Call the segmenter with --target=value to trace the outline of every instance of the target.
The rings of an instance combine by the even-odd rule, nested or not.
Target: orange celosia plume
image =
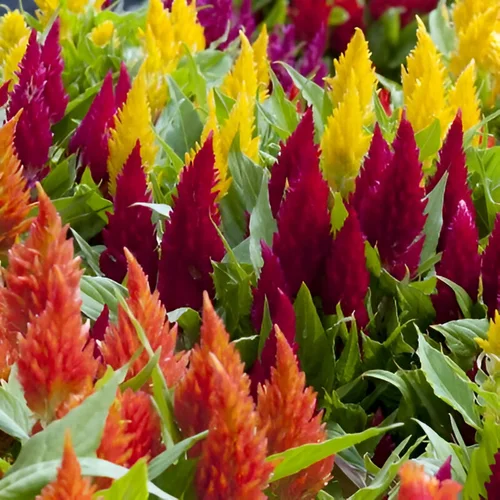
[[[316,395],[311,387],[305,387],[305,374],[299,370],[296,357],[282,332],[275,326],[277,344],[276,367],[271,370],[271,380],[266,382],[264,386],[259,386],[257,411],[259,415],[260,427],[266,429],[270,454],[279,453],[291,448],[296,447],[309,443],[317,443],[326,440],[326,433],[321,423],[322,413],[316,413]],[[314,499],[318,493],[331,478],[330,474],[334,463],[333,455],[289,477],[281,479],[272,484],[272,491],[280,498]]]
[[[460,484],[450,479],[442,481],[435,477],[430,476],[426,474],[423,466],[411,461],[407,461],[401,468],[399,472],[401,482],[397,500],[457,500],[462,487]]]
[[[151,293],[147,277],[134,257],[128,250],[124,249],[128,264],[128,285],[129,297],[126,302],[131,312],[143,329],[154,352],[161,346],[161,356],[159,365],[165,376],[168,386],[173,386],[183,377],[188,360],[188,355],[184,353],[174,354],[177,336],[177,326],[170,329],[165,309],[159,300],[158,292]],[[136,330],[125,309],[119,305],[118,314],[118,324],[112,324],[107,328],[104,340],[101,345],[101,352],[105,363],[117,369],[127,363],[131,358],[142,346],[137,334]],[[148,353],[144,350],[130,368],[126,378],[132,378],[146,365],[149,359]]]
[[[91,500],[95,487],[91,486],[90,481],[82,477],[81,472],[81,468],[74,450],[72,446],[69,432],[66,432],[62,462],[58,472],[56,480],[46,486],[36,498],[38,500]]]
[[[15,242],[18,236],[29,228],[30,221],[27,217],[30,210],[29,195],[25,180],[22,174],[22,168],[14,148],[14,143],[15,131],[18,120],[21,113],[20,112],[0,129],[0,254],[5,253]]]

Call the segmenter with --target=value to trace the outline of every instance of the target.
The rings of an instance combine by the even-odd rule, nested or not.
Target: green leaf
[[[172,207],[166,204],[154,203],[138,202],[131,205],[132,206],[143,206],[150,209],[155,212],[161,216],[165,218],[169,217],[172,210]]]
[[[158,363],[161,353],[161,347],[159,347],[154,356],[150,358],[145,366],[133,377],[120,384],[120,389],[123,393],[127,388],[131,388],[133,391],[137,391],[143,387],[150,378],[154,369]]]
[[[350,434],[333,438],[321,443],[312,443],[289,449],[281,453],[275,454],[266,459],[270,462],[281,460],[276,467],[270,482],[274,482],[285,477],[292,475],[332,455],[379,435],[384,434],[391,430],[402,426],[404,424],[394,424],[394,425],[383,427],[373,427],[359,433]]]
[[[176,444],[151,460],[148,467],[148,474],[150,479],[153,480],[161,474],[178,460],[195,444],[206,437],[208,435],[208,431],[204,431],[180,442]]]
[[[460,413],[468,424],[477,429],[480,428],[480,421],[474,401],[474,393],[467,383],[458,377],[449,363],[452,362],[443,353],[431,347],[420,332],[418,332],[418,353],[425,376],[437,396]]]
[[[71,155],[59,163],[56,167],[51,169],[50,173],[43,179],[42,186],[49,197],[55,199],[59,198],[65,195],[73,185],[75,181],[76,175],[75,171],[76,157],[75,155]]]
[[[99,262],[100,254],[89,245],[72,227],[70,229],[76,242],[80,248],[82,256],[89,267],[95,274],[97,276],[103,276],[99,266]]]
[[[442,276],[437,275],[437,278],[449,286],[454,291],[456,298],[458,304],[464,317],[469,319],[471,315],[471,310],[473,303],[471,298],[465,290],[461,286],[446,278]]]
[[[221,51],[208,49],[197,53],[193,56],[198,66],[199,70],[205,79],[208,87],[210,88],[221,84],[226,74],[230,71],[232,64],[232,58],[228,53]]]
[[[105,500],[113,500],[117,499],[124,500],[147,500],[149,497],[147,481],[148,483],[148,471],[145,459],[142,459],[137,462],[134,465],[127,473],[117,480],[115,480],[110,488],[96,493],[96,497]]]
[[[182,329],[183,333],[184,346],[189,349],[198,341],[200,331],[201,319],[198,312],[190,308],[179,308],[168,313],[168,318],[171,323],[177,322]]]
[[[334,233],[340,230],[343,226],[345,221],[349,214],[346,208],[340,192],[336,192],[332,195],[334,196],[334,202],[333,207],[331,213],[331,227]]]
[[[427,197],[427,204],[424,213],[427,217],[424,227],[424,232],[425,238],[420,260],[420,266],[435,254],[439,239],[443,223],[443,210],[444,196],[448,177],[448,173],[446,171],[438,183]]]
[[[0,387],[0,430],[13,437],[23,442],[28,440],[33,423],[31,417],[31,413],[26,405],[26,402],[19,399],[12,395],[4,387]]]
[[[263,317],[260,329],[258,345],[258,358],[260,359],[263,350],[266,342],[272,331],[273,327],[273,323],[271,317],[267,295],[264,299],[264,304]]]
[[[242,337],[237,339],[232,342],[238,351],[240,355],[242,362],[245,364],[246,368],[251,367],[257,358],[260,336],[261,335],[253,335],[248,337]]]
[[[359,346],[358,333],[355,322],[353,322],[350,330],[348,333],[347,343],[345,344],[341,355],[337,362],[335,370],[338,387],[350,382],[360,374],[361,368],[361,358]]]
[[[422,161],[434,155],[439,149],[441,145],[441,128],[439,119],[436,119],[431,125],[415,134],[415,139],[420,151],[419,159]]]
[[[294,304],[294,308],[296,316],[296,339],[299,346],[298,356],[300,360],[302,370],[306,373],[308,384],[313,386],[320,392],[323,388],[328,392],[332,389],[334,373],[334,360],[333,345],[329,340],[322,325],[315,306],[310,292],[305,284],[302,284]]]
[[[336,26],[344,24],[349,18],[349,14],[346,10],[341,7],[336,6],[331,10],[330,15],[328,21],[328,25],[331,26]]]
[[[429,16],[429,28],[431,37],[440,52],[445,56],[449,56],[455,48],[455,33],[453,28],[448,19],[449,15],[444,15],[447,11],[446,1],[441,0],[436,9],[431,12]]]
[[[82,313],[92,320],[96,320],[99,316],[105,304],[109,307],[111,313],[116,316],[118,301],[117,296],[127,296],[127,289],[114,281],[104,277],[83,276],[80,283],[82,302]]]
[[[105,421],[119,385],[123,380],[128,370],[128,364],[115,373],[105,385],[87,398],[77,407],[72,410],[61,419],[53,421],[42,431],[31,437],[24,445],[16,461],[7,474],[6,477],[35,464],[59,459],[62,453],[64,438],[66,430],[70,430],[73,447],[78,456],[92,456],[100,443]]]

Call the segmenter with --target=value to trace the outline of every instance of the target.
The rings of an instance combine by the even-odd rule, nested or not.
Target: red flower
[[[332,8],[332,3],[327,0],[293,0],[289,14],[296,30],[297,37],[301,40],[308,42],[312,40],[319,31],[326,28],[328,24],[329,15]]]
[[[462,287],[474,301],[477,297],[480,269],[480,257],[478,253],[478,231],[466,202],[461,200],[447,232],[442,258],[436,267],[436,274],[445,277]],[[433,296],[433,303],[436,310],[436,322],[441,323],[460,318],[460,309],[453,290],[443,282],[439,281],[437,285],[437,295]]]
[[[212,269],[212,261],[221,261],[224,255],[224,246],[213,224],[219,224],[218,206],[215,201],[217,193],[212,191],[216,181],[215,159],[213,149],[212,138],[209,137],[191,164],[182,171],[180,181],[177,187],[178,194],[174,199],[174,207],[166,224],[162,242],[158,284],[161,298],[168,311],[182,307],[201,308],[203,292],[207,291],[212,298],[214,294],[214,288],[211,275]]]
[[[148,190],[146,173],[143,167],[140,152],[140,145],[138,141],[117,179],[117,187],[113,202],[114,206],[114,213],[109,215],[109,223],[103,231],[103,237],[106,248],[100,257],[100,266],[105,275],[121,284],[127,272],[127,261],[123,250],[125,246],[134,256],[148,277],[150,286],[154,289],[157,279],[158,263],[157,244],[155,228],[151,219],[151,210],[143,205],[132,206],[136,203],[149,203],[153,201],[151,194]]]
[[[368,4],[371,16],[375,19],[377,19],[382,16],[385,12],[391,8],[398,8],[402,10],[402,24],[405,25],[412,21],[415,15],[420,13],[423,14],[430,12],[436,8],[439,0],[371,0]]]
[[[488,315],[493,319],[496,310],[500,310],[500,215],[497,215],[494,227],[489,239],[488,244],[482,256],[482,265],[481,270],[483,285],[483,300],[488,308]]]
[[[488,481],[485,485],[485,487],[487,494],[487,498],[495,498],[495,496],[500,490],[500,450],[494,456],[494,461],[492,465],[490,465],[491,474]]]
[[[126,65],[122,60],[120,67],[120,71],[118,80],[115,91],[115,102],[116,110],[120,109],[126,101],[128,93],[131,88],[131,82],[129,74]]]
[[[346,50],[347,46],[355,32],[356,27],[360,27],[364,32],[365,28],[365,24],[363,18],[363,4],[361,4],[356,0],[335,0],[335,7],[343,8],[347,13],[349,17],[343,24],[334,27],[331,37],[330,42],[333,51],[340,54]]]
[[[360,229],[358,218],[354,210],[350,209],[348,217],[336,237],[331,243],[326,265],[322,292],[323,308],[326,314],[335,314],[337,303],[341,305],[344,314],[349,315],[354,312],[359,326],[365,326],[368,321],[368,318],[364,303],[369,284],[369,274],[366,267],[364,244],[364,239]]]
[[[100,348],[97,342],[98,341],[100,342],[104,340],[105,332],[109,325],[109,309],[107,305],[105,305],[101,313],[95,322],[89,333],[90,337],[94,342],[94,358],[98,359],[101,358],[101,353]]]
[[[305,387],[305,374],[300,371],[293,350],[277,326],[275,330],[277,342],[276,367],[271,369],[271,380],[264,385],[259,387],[257,411],[259,416],[260,428],[265,428],[268,441],[268,449],[270,454],[279,453],[291,448],[297,447],[309,443],[318,443],[326,440],[326,433],[324,427],[321,423],[322,413],[316,413],[316,395],[311,387]],[[271,484],[271,489],[278,498],[289,498],[314,499],[318,493],[331,478],[331,473],[334,462],[333,455],[291,476],[277,481]]]

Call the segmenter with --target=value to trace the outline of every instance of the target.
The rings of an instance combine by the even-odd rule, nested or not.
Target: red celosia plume
[[[348,19],[340,25],[334,27],[330,40],[330,45],[334,52],[340,54],[346,50],[347,46],[355,32],[355,28],[359,28],[365,31],[364,12],[364,2],[360,0],[335,0],[335,7],[343,8],[348,13]]]
[[[291,347],[277,326],[275,330],[277,342],[276,367],[271,370],[271,380],[259,387],[257,411],[258,411],[260,428],[266,429],[269,454],[279,453],[288,449],[310,443],[318,443],[326,440],[326,433],[324,427],[321,423],[322,413],[316,413],[316,395],[311,387],[306,387],[305,374],[299,370],[298,362]],[[272,483],[271,489],[278,498],[290,498],[313,499],[331,478],[331,473],[334,462],[333,455],[291,476]]]
[[[481,270],[483,286],[483,300],[488,308],[488,315],[493,318],[496,310],[500,310],[500,215],[497,215],[494,227],[489,239],[488,244],[482,256],[482,261]]]
[[[328,25],[329,16],[332,8],[332,3],[327,0],[293,0],[289,10],[289,14],[294,25],[299,39],[307,42],[311,41],[320,30],[324,30]]]
[[[116,86],[115,93],[115,104],[116,110],[120,109],[126,101],[128,93],[131,88],[131,83],[130,76],[128,72],[127,68],[123,60],[120,65],[120,69],[119,76]]]

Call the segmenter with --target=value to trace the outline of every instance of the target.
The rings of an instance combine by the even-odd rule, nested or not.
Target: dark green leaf
[[[74,238],[80,248],[82,256],[89,267],[95,274],[97,276],[103,276],[99,266],[99,262],[100,254],[91,247],[73,228],[70,228]]]

